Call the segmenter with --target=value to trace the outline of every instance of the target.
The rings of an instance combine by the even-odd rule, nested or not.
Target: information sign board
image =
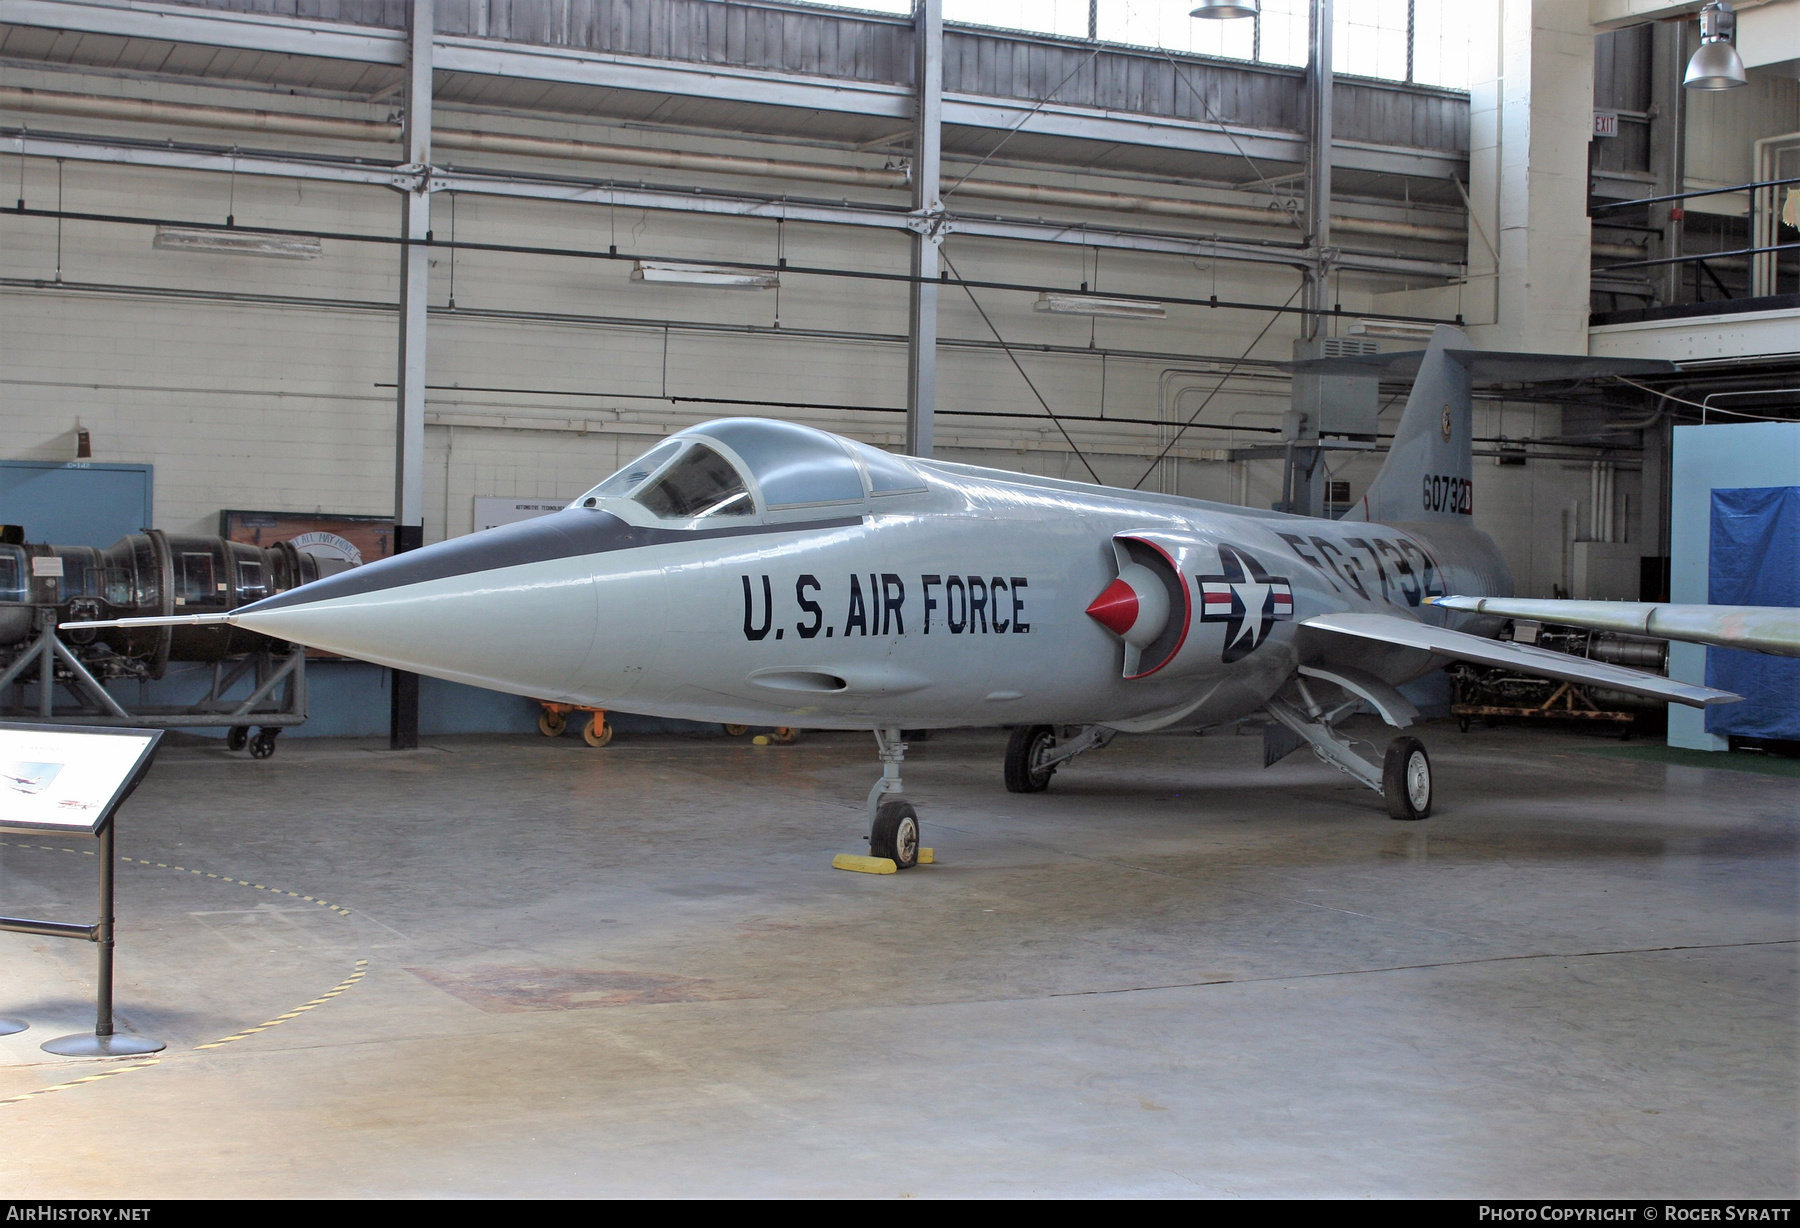
[[[0,723],[0,828],[23,830],[95,834],[145,774],[162,735],[161,730]]]

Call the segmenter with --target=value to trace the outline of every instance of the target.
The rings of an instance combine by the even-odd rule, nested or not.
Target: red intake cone
[[[1123,637],[1139,619],[1139,603],[1136,591],[1122,578],[1114,580],[1087,608],[1086,613],[1114,633]]]

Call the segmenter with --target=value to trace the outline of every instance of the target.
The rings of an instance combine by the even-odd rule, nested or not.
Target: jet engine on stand
[[[306,720],[305,650],[224,624],[58,631],[62,622],[225,612],[345,569],[350,564],[306,553],[285,542],[263,547],[212,537],[169,534],[156,530],[126,536],[107,549],[23,543],[14,529],[0,545],[0,718],[41,722],[158,727],[229,727],[228,744],[262,759],[273,753],[277,731]],[[124,705],[106,686],[122,680],[147,684],[164,678],[172,661],[210,663],[208,690],[193,703]]]

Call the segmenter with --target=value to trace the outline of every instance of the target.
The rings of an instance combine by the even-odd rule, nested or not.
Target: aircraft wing
[[[1531,646],[1484,638],[1386,614],[1348,612],[1319,615],[1305,620],[1304,626],[1427,652],[1469,662],[1512,669],[1522,673],[1626,691],[1698,707],[1738,701],[1741,695],[1672,680],[1625,667],[1572,656]]]
[[[1448,596],[1426,599],[1431,603],[1455,610],[1534,620],[1601,631],[1610,631],[1759,652],[1788,657],[1800,657],[1800,608],[1770,607]]]

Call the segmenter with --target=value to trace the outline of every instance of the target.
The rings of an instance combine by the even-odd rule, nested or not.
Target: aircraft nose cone
[[[1140,604],[1135,591],[1123,578],[1117,578],[1086,608],[1087,614],[1119,636],[1124,637],[1138,620]]]
[[[607,561],[636,558],[634,547],[648,544],[647,533],[604,513],[573,511],[458,538],[340,573],[234,611],[233,622],[247,629],[378,664],[486,688],[555,699],[577,684],[577,674],[596,656],[600,585],[609,585],[614,603],[635,601],[653,606],[661,584],[655,575],[633,579],[630,568]],[[607,638],[608,658],[641,665],[644,655],[636,623],[616,619]],[[609,675],[608,686],[623,686]]]

